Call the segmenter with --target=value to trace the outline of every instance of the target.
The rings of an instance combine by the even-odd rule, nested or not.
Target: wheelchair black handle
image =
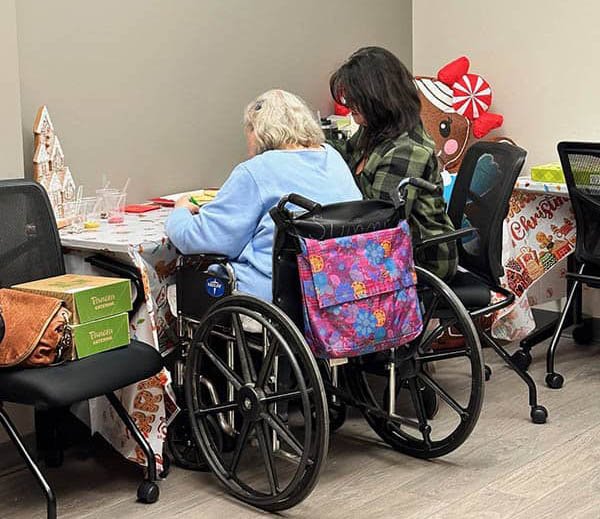
[[[118,276],[129,279],[134,284],[136,291],[136,297],[132,304],[132,309],[128,312],[130,319],[135,315],[145,300],[145,294],[143,282],[141,275],[135,267],[128,265],[109,257],[98,254],[86,258],[85,261],[96,267],[115,274]]]
[[[295,193],[291,193],[282,197],[279,202],[277,207],[279,211],[283,212],[285,210],[285,206],[288,202],[292,204],[296,205],[310,212],[313,212],[321,209],[321,205],[301,195]]]
[[[1,313],[0,314],[0,343],[1,343],[4,337],[5,333],[5,325],[4,320]]]
[[[425,180],[421,178],[416,178],[410,177],[400,182],[398,186],[398,191],[407,186],[405,185],[410,185],[418,189],[424,190],[432,194],[441,194],[443,191],[442,187]]]

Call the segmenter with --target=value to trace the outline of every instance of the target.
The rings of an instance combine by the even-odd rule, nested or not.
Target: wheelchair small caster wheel
[[[486,365],[484,367],[484,374],[485,380],[486,382],[490,380],[492,374],[492,370],[490,366]]]
[[[546,376],[545,381],[548,387],[552,388],[553,389],[559,389],[563,386],[564,382],[564,380],[563,376],[558,373],[548,373]]]
[[[328,405],[329,427],[329,432],[333,433],[343,426],[346,420],[347,414],[347,408],[346,404],[342,402],[338,402],[334,403],[328,394]],[[311,414],[313,420],[316,420],[316,412],[312,409]],[[302,408],[300,408],[300,412],[303,414]]]
[[[209,469],[203,457],[199,447],[196,444],[192,437],[191,427],[188,422],[187,413],[179,413],[173,422],[169,427],[167,432],[166,449],[166,457],[176,465],[186,470],[201,471],[208,471]],[[212,416],[208,416],[207,421],[211,437],[219,453],[223,452],[223,435],[217,422]]]
[[[542,424],[546,423],[548,415],[547,409],[542,406],[538,405],[532,407],[530,415],[533,423],[538,424]]]
[[[151,481],[145,480],[139,485],[137,492],[137,500],[143,503],[150,504],[155,503],[159,498],[159,488],[156,483]]]
[[[530,352],[522,350],[517,350],[511,357],[511,359],[518,368],[523,371],[527,371],[532,361],[532,357]]]
[[[593,331],[592,324],[591,320],[585,320],[582,324],[578,325],[573,329],[572,334],[573,339],[577,345],[585,345],[591,343],[593,339]]]
[[[341,427],[342,427],[346,420],[347,412],[347,406],[341,402],[335,404],[329,401],[329,408],[328,406],[330,425],[330,432],[334,432]]]

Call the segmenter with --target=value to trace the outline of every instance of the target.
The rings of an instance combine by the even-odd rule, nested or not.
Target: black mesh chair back
[[[448,210],[449,217],[457,230],[468,225],[479,229],[478,235],[473,234],[458,241],[459,265],[496,286],[504,273],[502,262],[502,227],[509,208],[509,200],[517,178],[525,162],[526,151],[514,145],[502,142],[477,142],[468,149],[458,172]]]
[[[65,274],[64,262],[54,215],[46,191],[36,182],[20,180],[0,180],[0,287],[8,287],[15,284]]]
[[[577,238],[575,254],[579,263],[592,263],[595,267],[600,267],[600,143],[566,142],[560,142],[557,147],[571,202],[575,215],[577,231]]]
[[[289,316],[300,330],[304,329],[302,310],[302,297],[296,260],[298,252],[298,236],[321,240],[369,232],[397,226],[400,219],[400,210],[391,202],[380,200],[365,200],[359,201],[338,203],[319,207],[317,211],[309,211],[299,215],[294,215],[286,210],[280,211],[277,207],[270,210],[275,224],[275,232],[273,254],[273,302]]]

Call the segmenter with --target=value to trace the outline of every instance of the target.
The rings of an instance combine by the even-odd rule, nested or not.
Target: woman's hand
[[[199,207],[191,202],[189,200],[189,195],[185,195],[181,197],[175,202],[175,208],[185,208],[189,210],[192,214],[197,214],[199,211]]]

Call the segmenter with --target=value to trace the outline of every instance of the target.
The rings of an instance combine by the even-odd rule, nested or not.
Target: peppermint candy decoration
[[[456,112],[466,117],[472,121],[488,110],[491,104],[492,98],[491,88],[487,82],[481,76],[473,74],[465,74],[453,84],[453,107]]]

